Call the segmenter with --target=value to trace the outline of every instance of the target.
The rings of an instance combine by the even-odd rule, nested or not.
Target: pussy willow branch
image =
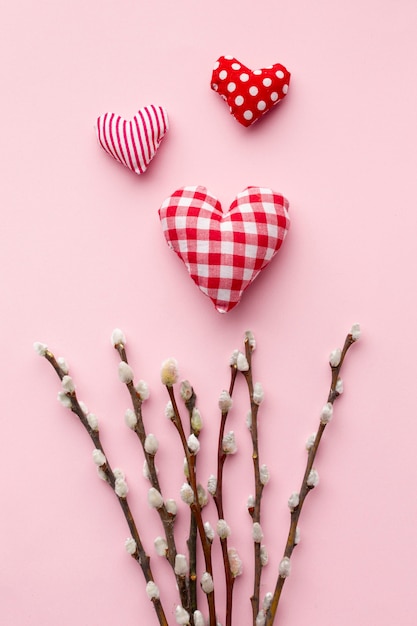
[[[132,537],[136,544],[136,551],[132,556],[139,564],[147,583],[154,580],[150,564],[150,560],[144,548],[135,522],[126,498],[118,496],[115,491],[115,485],[116,481],[114,473],[109,463],[100,439],[99,432],[92,429],[88,423],[86,416],[79,402],[75,390],[66,394],[71,403],[70,410],[77,415],[93,442],[96,449],[100,450],[104,455],[107,461],[99,468],[105,473],[107,480],[119,502],[129,528]],[[168,622],[159,597],[153,597],[152,601],[156,613],[161,626],[168,626]],[[52,352],[46,350],[44,355],[47,360],[52,366],[61,380],[63,379],[66,374],[60,366]]]
[[[249,366],[247,371],[242,372],[246,381],[249,394],[251,411],[251,421],[250,430],[252,442],[252,457],[254,474],[255,494],[255,500],[254,507],[250,511],[253,523],[261,523],[261,502],[264,485],[261,481],[260,476],[259,448],[258,439],[258,422],[257,422],[259,406],[253,400],[254,387],[252,369],[252,351],[251,343],[247,336],[245,339],[245,353]],[[253,619],[254,626],[259,611],[261,578],[262,574],[261,549],[261,543],[258,541],[254,541],[254,581],[253,592],[251,600]]]
[[[223,450],[223,442],[225,427],[229,411],[222,411],[221,416],[221,421],[219,431],[217,465],[217,479],[216,490],[214,496],[214,501],[216,506],[219,519],[224,519],[223,494],[223,473],[224,465],[227,455]],[[235,579],[232,575],[229,561],[228,550],[228,544],[227,537],[220,538],[224,567],[226,586],[226,626],[231,626],[232,622],[233,602],[233,590]],[[237,369],[235,365],[231,365],[231,378],[229,388],[229,396],[232,397],[237,373]]]
[[[190,605],[187,581],[185,577],[175,574],[175,560],[177,553],[174,531],[175,516],[171,515],[164,504],[156,510],[160,517],[164,530],[168,548],[166,557],[172,568],[176,579],[182,606],[188,611],[190,610]],[[125,383],[131,398],[133,408],[137,421],[136,425],[133,429],[140,441],[149,472],[149,479],[152,487],[162,494],[155,464],[155,456],[147,452],[145,448],[146,432],[142,414],[142,401],[139,394],[136,390],[133,381]],[[118,343],[114,346],[117,351],[122,361],[128,364],[126,349],[124,343]]]
[[[315,437],[314,443],[309,450],[307,462],[299,493],[299,503],[292,511],[289,531],[284,553],[284,557],[290,558],[296,544],[296,532],[299,519],[306,497],[313,487],[311,487],[307,484],[322,437],[327,424],[321,421]],[[327,401],[331,406],[340,394],[336,389],[339,376],[347,351],[355,341],[351,334],[347,334],[341,354],[340,360],[337,366],[331,366],[331,383]],[[275,589],[272,601],[266,613],[266,626],[272,626],[275,618],[282,591],[286,577],[279,574],[277,580]]]
[[[182,443],[184,452],[187,462],[190,485],[193,491],[194,497],[193,503],[190,506],[192,512],[195,517],[204,557],[206,571],[213,577],[213,572],[211,550],[211,546],[207,538],[201,513],[201,508],[199,502],[195,468],[195,455],[190,453],[184,431],[173,388],[172,386],[166,386],[172,405],[174,416],[171,420],[178,432]],[[216,626],[217,623],[215,605],[215,596],[214,590],[207,594],[207,599],[209,611],[209,626]]]
[[[198,609],[197,590],[197,539],[198,531],[196,519],[190,508],[190,519],[189,536],[187,540],[187,544],[189,556],[189,586],[190,608],[190,618],[191,626],[193,626],[194,619],[193,617],[194,611]],[[185,400],[185,405],[188,411],[190,428],[190,434],[194,434],[198,438],[200,433],[194,429],[192,425],[192,417],[196,402],[196,394],[192,388],[190,399]]]

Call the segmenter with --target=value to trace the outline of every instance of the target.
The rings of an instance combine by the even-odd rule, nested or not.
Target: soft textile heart
[[[287,95],[290,79],[290,73],[282,64],[276,64],[265,68],[252,71],[235,58],[231,56],[222,56],[216,62],[212,73],[211,88],[225,99],[230,109],[231,114],[242,124],[247,127],[251,125],[283,99]]]
[[[288,211],[289,203],[283,196],[267,188],[248,187],[235,198],[227,212],[223,213],[220,202],[203,186],[182,187],[164,201],[159,211],[162,227],[168,244],[184,263],[192,279],[204,294],[210,298],[219,312],[224,313],[234,308],[239,302],[244,291],[270,262],[282,245],[290,225]]]
[[[168,129],[168,118],[166,110],[159,106],[150,105],[140,109],[132,119],[128,121],[113,113],[106,113],[98,117],[96,128],[98,140],[103,149],[115,159],[137,174],[141,174],[146,171]]]

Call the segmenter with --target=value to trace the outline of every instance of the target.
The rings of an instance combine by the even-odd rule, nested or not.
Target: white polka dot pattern
[[[248,187],[236,197],[227,212],[223,213],[220,202],[203,186],[181,188],[164,201],[159,211],[162,228],[168,245],[184,263],[192,279],[202,292],[211,299],[217,310],[222,313],[228,312],[238,304],[244,291],[270,262],[276,254],[284,241],[290,225],[288,210],[289,205],[287,199],[268,188]]]
[[[287,95],[290,79],[290,73],[283,65],[277,64],[261,69],[251,70],[232,56],[222,56],[216,62],[212,73],[211,88],[216,91],[226,100],[232,114],[240,123],[247,127],[257,121],[260,117],[271,109]]]
[[[96,131],[99,142],[103,149],[117,161],[137,174],[141,174],[146,171],[168,129],[168,115],[163,107],[151,105],[142,108],[132,119],[128,121],[113,113],[105,113],[97,119]]]

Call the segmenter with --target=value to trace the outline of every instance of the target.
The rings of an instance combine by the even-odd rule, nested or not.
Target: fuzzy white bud
[[[168,419],[173,419],[175,415],[172,402],[170,401],[167,402],[165,409],[165,417]]]
[[[175,500],[173,499],[167,499],[165,503],[165,507],[167,511],[170,515],[175,516],[177,515],[177,504]]]
[[[236,549],[232,547],[228,549],[228,558],[231,573],[234,579],[242,574],[243,568],[242,562]]]
[[[229,362],[231,367],[236,367],[237,365],[237,360],[239,353],[240,353],[238,349],[235,349],[232,354]]]
[[[203,615],[199,610],[195,610],[193,614],[194,624],[194,626],[205,626],[205,623]]]
[[[213,592],[214,588],[214,584],[213,579],[210,573],[208,572],[204,572],[201,578],[200,583],[202,589],[204,593],[209,594]]]
[[[217,479],[214,475],[210,475],[208,480],[207,487],[208,492],[213,496],[215,495],[217,487]]]
[[[218,403],[220,409],[222,413],[226,413],[231,409],[232,405],[232,399],[228,391],[224,390],[223,390],[220,395]]]
[[[154,545],[156,553],[160,556],[162,557],[166,557],[168,552],[168,547],[166,539],[160,536],[157,536],[154,541]]]
[[[131,555],[133,556],[136,553],[137,547],[136,541],[132,538],[130,537],[126,539],[125,544],[126,551]]]
[[[190,616],[189,614],[182,606],[178,605],[175,610],[175,618],[177,623],[181,626],[186,626],[188,625],[190,620]]]
[[[253,411],[249,410],[246,416],[246,425],[248,429],[251,429],[252,425],[252,412]]]
[[[272,592],[267,592],[265,595],[263,602],[263,607],[264,611],[267,611],[271,605],[273,597],[273,596]]]
[[[159,445],[158,439],[157,438],[154,434],[150,433],[146,436],[146,437],[144,445],[145,451],[149,454],[153,456],[155,455],[158,449]]]
[[[182,398],[184,402],[186,402],[190,400],[193,394],[193,389],[189,381],[185,380],[181,382],[180,391],[181,398]]]
[[[134,430],[137,424],[137,418],[133,410],[131,409],[127,409],[124,416],[126,425],[133,430]]]
[[[264,398],[264,393],[262,385],[260,383],[256,383],[254,384],[253,395],[253,401],[256,405],[260,405],[262,402]]]
[[[67,361],[62,357],[58,357],[57,360],[57,362],[61,370],[64,374],[68,374],[69,370],[69,367]]]
[[[340,396],[342,394],[344,390],[344,386],[343,381],[341,378],[338,378],[336,383],[335,390]]]
[[[121,361],[118,366],[118,373],[119,379],[122,383],[127,384],[131,383],[133,381],[134,375],[132,368],[124,361]]]
[[[138,382],[135,386],[136,391],[139,396],[141,401],[143,402],[147,400],[148,399],[150,395],[150,391],[148,385],[145,381],[141,379]]]
[[[124,472],[119,468],[114,468],[113,473],[113,474],[116,480],[117,479],[121,478],[124,479],[125,477]]]
[[[358,323],[354,323],[351,329],[351,333],[353,341],[358,341],[361,335],[361,329],[359,324]]]
[[[178,365],[177,360],[173,358],[169,358],[162,363],[161,370],[161,383],[168,387],[172,387],[177,381],[178,377]]]
[[[319,482],[319,475],[316,469],[312,468],[307,479],[307,483],[308,487],[313,488],[317,486]]]
[[[285,557],[280,561],[279,566],[279,575],[284,578],[289,576],[291,571],[291,563],[289,557]]]
[[[148,597],[151,601],[159,599],[160,595],[160,592],[158,587],[155,583],[154,581],[149,581],[146,586],[146,592]]]
[[[36,353],[40,356],[45,356],[47,351],[48,351],[48,347],[45,343],[39,342],[35,342],[33,345],[33,347]]]
[[[202,429],[203,425],[203,423],[200,411],[198,409],[194,407],[192,411],[191,420],[191,427],[196,434],[199,434]]]
[[[184,475],[188,480],[190,475],[189,470],[189,466],[187,457],[184,457],[183,462],[183,471]]]
[[[214,539],[215,535],[214,529],[212,527],[210,523],[208,521],[204,523],[204,528],[206,536],[209,542],[212,543]]]
[[[255,502],[256,502],[255,498],[252,494],[248,496],[247,503],[247,507],[249,512],[252,512],[255,506]]]
[[[254,335],[252,331],[249,330],[245,332],[245,341],[248,343],[250,348],[252,352],[256,349],[256,340]]]
[[[99,449],[94,449],[92,454],[94,463],[99,467],[100,467],[106,464],[106,458],[103,452]]]
[[[62,379],[62,382],[61,380],[63,390],[67,393],[73,393],[75,390],[75,386],[73,380],[69,375],[65,375]]]
[[[116,495],[120,498],[126,498],[128,491],[128,487],[126,482],[125,479],[120,477],[116,479],[115,484],[115,488],[114,488]]]
[[[299,527],[297,526],[296,528],[294,540],[294,545],[297,545],[300,541],[301,535]]]
[[[252,536],[255,543],[259,543],[262,541],[263,537],[263,532],[261,526],[258,522],[254,522],[252,529]]]
[[[260,467],[260,481],[262,485],[266,485],[269,482],[270,476],[268,465],[264,464]]]
[[[269,558],[268,552],[266,547],[265,545],[261,545],[260,554],[260,559],[262,567],[266,566],[268,564]]]
[[[320,420],[322,424],[327,424],[331,421],[333,414],[333,407],[332,403],[328,402],[323,406],[321,413]]]
[[[194,493],[192,488],[188,483],[184,483],[181,488],[180,490],[180,494],[181,498],[186,504],[190,505],[194,503]]]
[[[71,408],[72,404],[71,399],[64,391],[60,391],[58,394],[57,398],[63,407],[67,408]]]
[[[223,519],[219,519],[217,523],[216,531],[218,536],[221,538],[219,539],[225,539],[230,536],[231,532],[230,528],[226,521]]]
[[[341,358],[341,350],[342,349],[338,348],[333,350],[330,354],[329,359],[329,363],[332,368],[336,367],[340,364]]]
[[[258,612],[255,622],[255,626],[265,626],[266,622],[266,615],[264,610],[262,610]]]
[[[111,338],[111,342],[114,347],[118,346],[119,345],[126,345],[126,339],[124,334],[122,330],[118,328],[115,328],[112,333]]]
[[[290,508],[291,512],[299,505],[299,493],[297,492],[293,492],[289,498],[288,501],[288,507]]]
[[[187,441],[187,445],[189,450],[191,454],[197,454],[200,448],[200,443],[197,437],[193,434],[192,434],[188,437]]]
[[[160,509],[163,506],[164,502],[161,494],[156,488],[152,487],[151,487],[148,492],[148,502],[149,506],[156,509]]]
[[[306,450],[309,451],[314,445],[316,438],[316,433],[312,433],[308,438],[306,442]]]
[[[97,473],[99,478],[105,482],[109,482],[109,479],[107,473],[101,467],[97,467]]]
[[[244,372],[248,371],[249,369],[249,365],[248,361],[246,357],[242,352],[238,352],[236,360],[236,366],[239,371]]]
[[[204,488],[201,484],[198,484],[197,489],[198,503],[199,501],[200,508],[204,508],[207,505],[208,501],[208,497],[206,492]]]
[[[87,413],[86,417],[88,424],[92,431],[98,432],[98,419],[96,415],[92,413]]]
[[[176,554],[175,561],[174,570],[176,575],[179,576],[186,576],[188,573],[188,564],[185,555],[181,554]]]
[[[147,462],[145,458],[143,465],[142,473],[145,479],[150,480],[151,477],[148,463]]]
[[[228,433],[224,435],[222,442],[222,449],[224,453],[228,455],[232,455],[236,453],[237,451],[237,445],[236,443],[234,431],[229,431]]]

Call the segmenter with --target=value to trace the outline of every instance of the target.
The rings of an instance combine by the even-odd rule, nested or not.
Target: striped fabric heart
[[[184,263],[192,279],[204,294],[210,298],[219,312],[224,313],[234,308],[239,302],[244,291],[270,262],[282,245],[290,225],[288,211],[289,203],[283,196],[267,188],[248,187],[235,198],[227,212],[223,213],[220,202],[203,186],[180,188],[164,201],[159,211],[162,228],[169,247],[175,252]]]
[[[132,119],[128,121],[113,113],[106,113],[98,117],[96,128],[98,140],[103,149],[117,161],[137,174],[144,173],[155,154],[162,140],[168,129],[168,118],[166,110],[159,106],[150,105],[140,109]]]

